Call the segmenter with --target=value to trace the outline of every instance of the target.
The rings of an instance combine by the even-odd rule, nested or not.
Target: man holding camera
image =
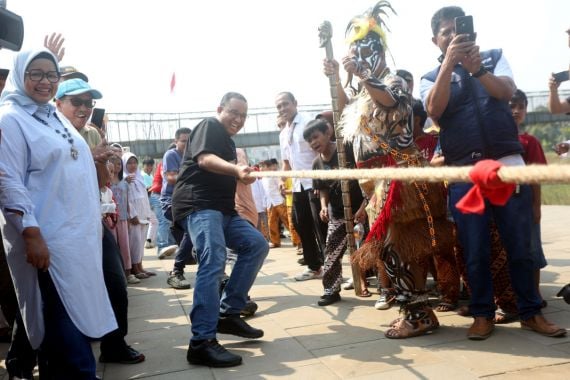
[[[421,77],[420,92],[429,116],[441,126],[440,141],[446,164],[454,166],[471,165],[485,159],[497,160],[504,165],[525,165],[521,155],[523,151],[518,139],[517,128],[510,111],[508,103],[516,89],[510,68],[501,50],[479,51],[472,28],[461,34],[456,34],[456,25],[465,26],[465,14],[460,7],[450,6],[437,10],[431,21],[433,35],[432,42],[441,49],[440,66]],[[474,185],[470,183],[454,183],[449,186],[450,208],[457,226],[459,240],[462,245],[467,274],[471,287],[471,301],[468,309],[475,319],[466,336],[472,340],[485,340],[493,333],[495,310],[490,263],[490,236],[489,225],[491,218],[495,221],[508,254],[511,279],[517,298],[517,304],[521,320],[521,327],[552,337],[564,336],[567,331],[547,321],[541,313],[541,301],[533,280],[533,261],[529,251],[532,215],[531,188],[527,185],[520,185],[504,206],[487,203],[483,214],[464,214],[457,209],[456,204]]]
[[[553,114],[570,114],[570,97],[561,102],[560,97],[559,99],[558,89],[561,83],[561,82],[569,80],[570,66],[568,71],[564,71],[556,74],[553,73],[549,79],[549,94],[548,105],[549,111]],[[568,35],[568,44],[570,48],[570,27],[565,31]],[[564,151],[559,153],[564,153],[568,151],[568,142],[560,144],[566,144]]]

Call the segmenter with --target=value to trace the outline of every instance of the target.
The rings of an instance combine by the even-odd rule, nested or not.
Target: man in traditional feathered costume
[[[445,191],[443,185],[420,182],[405,183],[398,181],[374,180],[360,180],[361,188],[370,201],[367,210],[371,228],[366,242],[353,256],[352,261],[357,260],[363,270],[376,265],[379,269],[379,276],[383,287],[392,286],[401,304],[402,317],[395,320],[385,334],[389,338],[397,339],[421,335],[436,329],[439,325],[436,317],[429,305],[426,290],[427,262],[434,254],[441,268],[448,268],[450,272],[456,273],[453,255],[454,240],[452,223],[446,219]],[[413,143],[413,128],[411,96],[403,79],[390,73],[385,60],[387,46],[383,17],[387,15],[386,10],[394,11],[388,1],[381,1],[362,15],[355,17],[349,22],[346,32],[347,41],[350,45],[349,52],[342,60],[342,64],[348,75],[346,84],[337,83],[338,101],[342,114],[338,129],[344,136],[346,143],[352,143],[358,168],[370,168],[391,166],[414,167],[428,165]],[[326,75],[336,75],[338,79],[339,63],[334,60],[325,60],[324,71]],[[452,281],[458,281],[457,275],[452,275]]]

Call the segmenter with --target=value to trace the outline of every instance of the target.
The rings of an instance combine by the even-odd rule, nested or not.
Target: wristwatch
[[[486,68],[482,65],[481,65],[478,71],[469,75],[473,76],[471,77],[477,78],[481,77],[483,75],[488,72]]]

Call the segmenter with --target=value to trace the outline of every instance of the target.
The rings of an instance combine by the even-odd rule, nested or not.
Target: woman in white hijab
[[[16,56],[0,100],[0,205],[7,222],[1,227],[8,261],[27,335],[33,348],[39,348],[40,374],[50,379],[95,379],[95,361],[90,344],[90,338],[98,338],[118,327],[106,292],[102,271],[102,241],[99,204],[99,194],[93,158],[87,144],[70,124],[56,115],[55,108],[50,102],[56,92],[60,76],[56,58],[47,50],[19,52]]]
[[[128,186],[128,194],[127,198],[129,219],[128,229],[130,253],[132,265],[131,273],[135,275],[137,279],[143,279],[155,274],[152,272],[145,271],[142,264],[144,253],[144,244],[146,240],[147,233],[151,219],[154,215],[151,209],[145,184],[141,173],[138,167],[138,158],[132,152],[127,152],[122,155],[123,169],[123,178],[131,178],[127,180]]]

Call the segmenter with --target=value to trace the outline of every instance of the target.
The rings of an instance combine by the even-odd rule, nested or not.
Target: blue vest
[[[477,79],[472,77],[459,63],[454,69],[451,77],[449,102],[438,122],[441,128],[440,135],[440,142],[446,164],[455,166],[472,164],[483,159],[498,159],[502,157],[524,152],[518,138],[518,130],[507,102],[491,97]],[[502,54],[502,50],[489,50],[481,53],[482,63],[488,71],[492,73]],[[440,66],[422,77],[432,82],[436,82]]]

